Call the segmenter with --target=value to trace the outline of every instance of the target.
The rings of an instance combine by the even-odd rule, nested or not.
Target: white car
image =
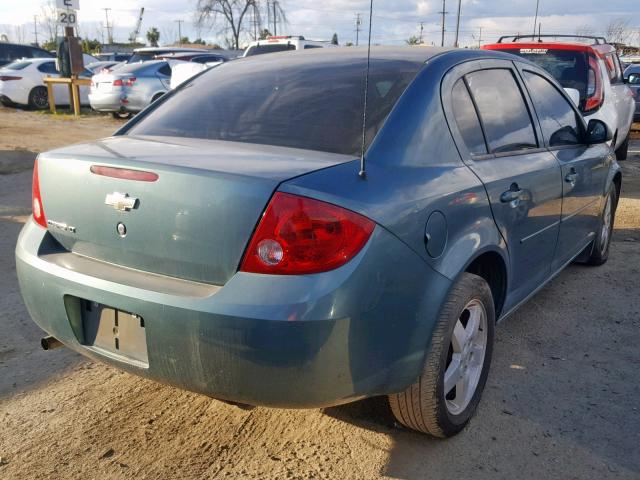
[[[243,57],[294,50],[298,50],[318,48],[337,47],[327,41],[322,41],[308,40],[301,36],[271,36],[266,38],[268,39],[251,42],[244,52]]]
[[[0,102],[8,106],[21,105],[36,109],[45,109],[49,108],[47,88],[43,80],[46,76],[61,77],[55,66],[55,58],[34,58],[17,60],[5,66],[0,69]],[[69,91],[67,85],[54,85],[54,92],[57,105],[70,105]],[[88,93],[90,87],[80,86],[80,99],[82,105],[89,105]],[[91,72],[87,70],[79,77],[91,78]]]

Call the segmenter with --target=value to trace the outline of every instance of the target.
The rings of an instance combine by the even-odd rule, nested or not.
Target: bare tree
[[[587,24],[583,24],[583,25],[578,26],[575,31],[575,34],[579,36],[594,36],[596,32],[595,33],[595,29],[592,26]]]
[[[225,36],[230,47],[236,49],[240,49],[240,38],[247,33],[252,37],[257,37],[263,28],[262,17],[260,13],[265,2],[261,0],[198,0],[196,9],[197,15],[197,24],[212,27]],[[267,11],[275,6],[276,15],[282,23],[286,23],[286,16],[279,2],[271,3],[267,1]]]
[[[618,18],[609,22],[607,26],[605,31],[607,40],[612,43],[616,43],[623,44],[627,42],[632,33],[629,19]]]
[[[54,42],[61,32],[61,28],[58,19],[56,7],[54,1],[49,1],[43,5],[39,17],[39,24],[45,31],[49,41]]]

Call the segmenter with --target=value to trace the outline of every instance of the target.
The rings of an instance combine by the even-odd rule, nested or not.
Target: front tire
[[[605,205],[603,209],[600,229],[596,238],[593,243],[591,255],[586,263],[593,266],[599,266],[604,264],[608,259],[615,218],[615,214],[617,203],[617,189],[612,184],[605,200]]]
[[[31,109],[40,110],[48,109],[49,107],[48,92],[46,87],[39,86],[34,88],[33,88],[29,94],[28,100],[28,104]]]
[[[495,315],[493,299],[489,285],[481,277],[464,272],[450,292],[438,318],[422,373],[416,382],[403,392],[388,396],[391,410],[398,421],[409,428],[441,438],[451,437],[462,430],[475,412],[487,379],[493,350]]]

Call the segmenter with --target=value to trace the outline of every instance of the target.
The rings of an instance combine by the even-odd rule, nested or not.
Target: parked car
[[[84,66],[94,74],[104,71],[111,71],[115,67],[119,65],[124,65],[124,62],[108,61],[96,61]]]
[[[150,61],[156,59],[157,56],[173,53],[181,52],[182,53],[188,52],[199,53],[205,53],[209,51],[203,49],[170,47],[142,47],[144,48],[135,49],[133,53],[127,61],[127,63],[136,63]]]
[[[133,113],[137,113],[170,90],[171,69],[167,61],[161,60],[153,60],[137,64],[128,64],[113,71],[99,74],[93,76],[89,100],[92,108],[97,111],[110,112],[117,117],[129,117]]]
[[[27,45],[0,42],[0,67],[9,64],[16,60],[24,58],[51,58],[56,56],[43,49]]]
[[[171,67],[172,73],[170,85],[171,89],[175,88],[179,85],[201,72],[220,65],[225,62],[231,59],[218,53],[214,54],[209,53],[201,54],[195,54],[191,52],[185,53],[169,54],[158,57],[167,60]]]
[[[579,101],[579,107],[588,122],[591,119],[602,119],[614,131],[613,146],[618,160],[626,160],[630,136],[630,129],[633,118],[634,106],[631,92],[623,81],[621,65],[615,48],[600,37],[584,37],[573,35],[536,35],[534,40],[530,35],[502,37],[496,44],[483,45],[483,49],[502,51],[520,56],[536,63],[550,72],[563,87],[576,90],[575,99]],[[582,39],[588,42],[570,42],[548,41],[549,37],[560,38]]]
[[[61,77],[56,69],[55,58],[36,58],[18,60],[10,64],[0,68],[0,100],[4,105],[13,106],[27,106],[34,109],[49,109],[49,104],[47,88],[44,82],[44,77]],[[57,105],[70,105],[69,91],[67,85],[54,85],[54,94]],[[88,105],[88,87],[79,86],[81,105]],[[89,79],[93,73],[86,69],[80,77]]]
[[[94,55],[100,61],[126,62],[132,55],[131,53],[110,52],[108,53],[98,53]]]
[[[640,122],[640,65],[631,65],[625,70],[624,75],[625,80],[627,83],[633,94],[635,102],[635,107],[634,122]]]
[[[367,49],[331,49],[275,54],[272,62],[252,57],[210,70],[168,94],[109,138],[39,154],[34,169],[33,214],[22,230],[16,248],[16,267],[23,298],[33,319],[47,332],[45,347],[59,342],[82,354],[136,374],[228,401],[275,407],[313,408],[339,404],[370,396],[389,395],[392,412],[405,426],[445,438],[462,430],[476,409],[488,375],[494,343],[494,328],[573,260],[599,266],[607,261],[622,174],[608,144],[613,132],[599,118],[586,122],[561,86],[538,65],[500,52],[437,48],[373,47],[362,161],[363,76],[367,63]]]
[[[266,39],[251,42],[242,56],[246,57],[271,53],[309,49],[335,47],[331,42],[321,41],[307,40],[302,36],[271,36]]]

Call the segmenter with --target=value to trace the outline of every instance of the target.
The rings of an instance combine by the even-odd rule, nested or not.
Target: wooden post
[[[50,112],[53,114],[57,113],[56,112],[55,99],[53,90],[54,86],[52,83],[48,82],[45,81],[45,82],[47,86],[48,100],[50,108]],[[46,77],[49,78],[51,77]]]
[[[79,116],[81,112],[80,109],[81,108],[80,103],[80,99],[79,86],[77,82],[78,77],[74,74],[71,78],[72,100],[73,108],[75,116]]]

